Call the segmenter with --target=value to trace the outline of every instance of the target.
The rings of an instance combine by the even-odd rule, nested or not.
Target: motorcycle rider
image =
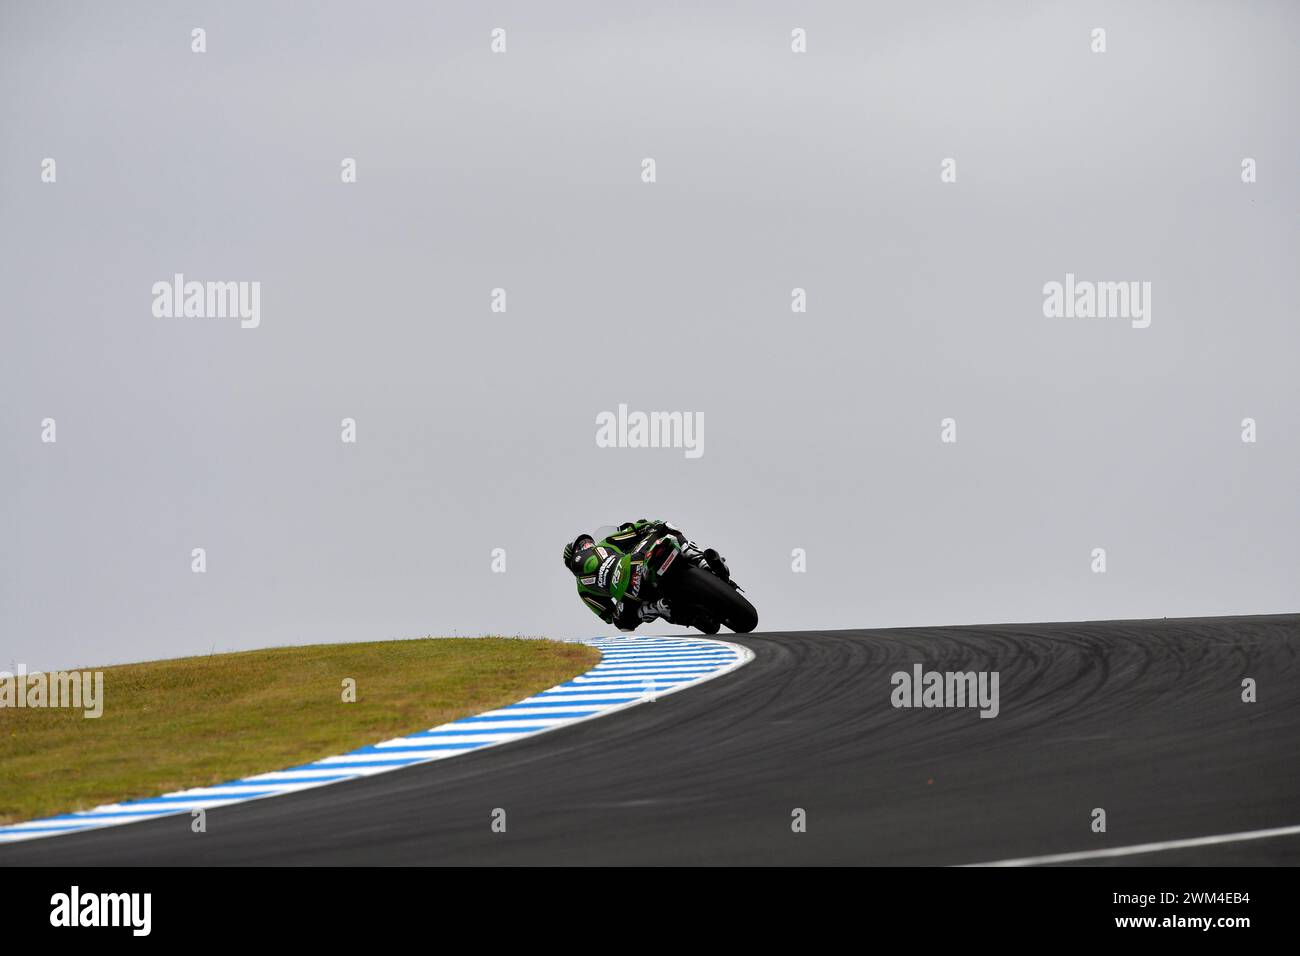
[[[713,549],[700,549],[669,522],[640,520],[619,525],[617,531],[599,543],[588,533],[580,534],[563,548],[564,564],[574,576],[579,595],[586,605],[606,623],[613,624],[623,631],[631,631],[641,624],[661,618],[670,623],[697,628],[708,633],[717,633],[718,622],[701,618],[700,613],[690,616],[681,609],[675,617],[667,599],[646,600],[641,594],[641,564],[633,564],[633,579],[622,599],[616,602],[611,595],[610,581],[600,585],[599,570],[608,557],[632,553],[634,563],[641,556],[633,549],[637,541],[652,532],[671,534],[681,544],[683,557],[726,580],[731,576],[723,558]]]

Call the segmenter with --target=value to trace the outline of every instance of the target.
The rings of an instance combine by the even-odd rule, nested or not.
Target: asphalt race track
[[[736,672],[662,700],[516,743],[371,778],[209,811],[206,834],[191,834],[189,815],[0,847],[0,865],[195,864],[964,864],[1300,825],[1300,615],[1258,617],[759,634],[728,638],[753,648],[757,658]],[[919,662],[928,670],[1000,672],[1000,714],[983,720],[974,709],[894,709],[890,676]],[[1300,834],[1097,860],[1110,865],[1300,864]],[[1107,833],[1093,833],[1089,826],[1097,806],[1107,813]],[[1240,701],[1245,677],[1257,681],[1258,703]],[[492,832],[493,808],[507,811],[507,833]],[[806,810],[807,833],[791,832],[793,809]]]

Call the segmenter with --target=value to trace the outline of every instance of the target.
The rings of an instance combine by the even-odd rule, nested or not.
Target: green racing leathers
[[[703,562],[702,552],[677,529],[667,522],[641,520],[621,524],[617,531],[598,542],[594,541],[573,553],[568,564],[575,575],[578,594],[587,606],[604,621],[626,631],[634,630],[639,624],[661,617],[674,624],[667,602],[642,592],[644,552],[662,535],[672,535],[682,546],[683,553],[694,562]],[[632,576],[624,588],[620,577],[624,572]],[[626,555],[632,559],[625,564],[621,560]]]

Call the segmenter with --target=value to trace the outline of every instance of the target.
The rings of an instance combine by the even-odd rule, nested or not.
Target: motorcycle
[[[649,529],[629,548],[626,532],[605,537],[599,544],[622,555],[611,572],[610,595],[618,603],[628,594],[646,603],[665,598],[671,610],[672,622],[697,629],[707,634],[716,634],[722,625],[737,633],[754,631],[758,621],[757,611],[730,576],[729,568],[715,550],[703,551],[707,567],[702,567],[686,554],[676,535],[661,526]]]

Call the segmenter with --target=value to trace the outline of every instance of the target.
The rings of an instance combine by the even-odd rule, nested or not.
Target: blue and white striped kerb
[[[438,760],[527,737],[628,708],[722,675],[747,663],[754,655],[746,648],[719,640],[660,637],[613,637],[587,641],[602,652],[602,661],[589,672],[507,707],[464,718],[424,731],[284,770],[255,775],[215,786],[189,789],[156,797],[100,806],[90,810],[0,827],[0,842],[46,837],[216,807],[304,790]]]

